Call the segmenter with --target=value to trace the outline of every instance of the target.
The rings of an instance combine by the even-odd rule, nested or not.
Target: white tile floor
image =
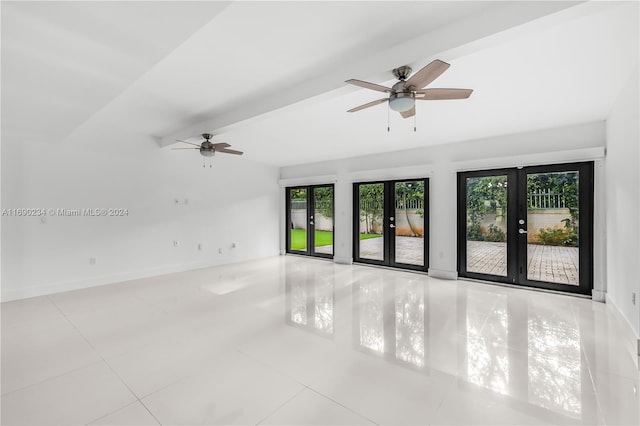
[[[327,261],[289,256],[176,274],[2,304],[2,424],[110,425],[201,424],[640,424],[639,375],[631,355],[624,349],[619,321],[605,305],[578,298],[460,281],[445,281],[418,274],[359,266],[337,265]]]

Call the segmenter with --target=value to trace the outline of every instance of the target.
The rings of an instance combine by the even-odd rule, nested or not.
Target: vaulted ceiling
[[[167,149],[176,138],[185,139],[207,132],[245,152],[245,159],[280,166],[397,150],[604,119],[638,60],[638,5],[634,2],[505,2],[501,1],[325,2],[217,2],[152,1],[146,2],[2,2],[2,141],[66,143],[79,140],[90,149],[92,143],[126,143],[97,137],[111,129],[156,137],[158,149]],[[392,114],[387,132],[388,110],[385,104],[356,113],[346,113],[347,109],[381,97],[380,93],[345,85],[344,80],[354,78],[392,85],[391,69],[408,64],[416,70],[437,58],[451,63],[451,68],[430,86],[474,88],[469,100],[419,102],[415,123]]]

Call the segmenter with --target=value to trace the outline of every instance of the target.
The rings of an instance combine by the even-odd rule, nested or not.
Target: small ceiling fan
[[[388,101],[390,109],[400,113],[403,118],[415,117],[415,100],[438,100],[465,99],[469,97],[473,91],[472,89],[438,88],[423,89],[448,69],[451,64],[436,59],[408,78],[412,72],[412,68],[408,66],[402,66],[393,70],[394,76],[400,80],[390,88],[385,86],[355,79],[346,80],[346,83],[389,94],[389,98],[382,98],[348,110],[347,112],[356,112]]]
[[[201,135],[205,140],[198,144],[182,140],[175,140],[183,143],[196,146],[195,147],[183,148],[171,148],[176,150],[181,149],[198,149],[203,157],[213,157],[216,152],[237,155],[241,155],[244,153],[236,150],[228,149],[231,145],[224,143],[213,143],[210,141],[214,135],[206,132]],[[209,167],[212,167],[211,162]]]

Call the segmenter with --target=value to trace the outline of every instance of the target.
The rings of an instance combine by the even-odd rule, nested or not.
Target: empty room
[[[460,1],[1,1],[1,332],[0,423],[4,425],[358,425],[640,425],[640,4],[636,1]]]

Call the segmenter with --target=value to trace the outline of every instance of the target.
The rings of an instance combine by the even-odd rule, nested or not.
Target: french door
[[[428,264],[428,179],[416,179],[354,183],[354,233],[353,237],[354,261],[358,262],[416,270],[427,271]]]
[[[590,295],[593,282],[593,163],[578,163],[458,173],[458,270],[459,276]]]
[[[334,185],[314,185],[308,186],[290,187],[286,189],[286,219],[287,223],[286,238],[287,242],[286,249],[288,253],[304,254],[319,257],[333,258],[334,252],[333,240],[334,228]]]

